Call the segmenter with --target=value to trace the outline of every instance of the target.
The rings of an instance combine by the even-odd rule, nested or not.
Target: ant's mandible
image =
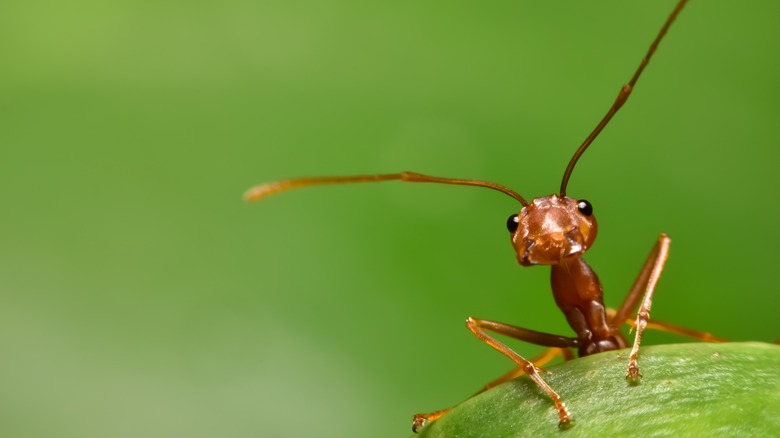
[[[655,38],[631,79],[621,89],[611,108],[574,154],[564,173],[559,193],[533,199],[530,203],[516,192],[502,185],[484,181],[435,177],[412,172],[360,176],[300,178],[269,183],[255,187],[246,192],[245,199],[253,201],[287,190],[318,185],[398,180],[406,182],[433,183],[485,187],[507,194],[523,204],[520,212],[509,217],[507,224],[519,263],[524,266],[550,265],[553,296],[577,337],[568,337],[539,332],[502,323],[469,317],[466,323],[469,330],[478,338],[506,356],[516,364],[516,368],[485,386],[480,392],[522,374],[527,374],[553,401],[559,416],[559,426],[565,427],[571,424],[572,418],[561,398],[540,376],[538,367],[557,355],[572,358],[571,349],[577,349],[579,356],[625,348],[630,344],[619,329],[627,321],[635,326],[636,332],[628,363],[626,379],[635,383],[641,376],[637,363],[638,351],[644,330],[648,326],[653,294],[668,254],[670,239],[664,233],[659,237],[628,294],[617,311],[608,311],[604,305],[602,286],[595,272],[581,257],[593,243],[597,234],[597,224],[590,202],[566,197],[567,184],[577,161],[629,97],[637,81],[668,29],[688,1],[680,0]],[[535,344],[553,348],[542,356],[529,361],[487,333],[492,332]],[[708,341],[722,341],[709,334],[655,321],[652,327]],[[450,411],[446,409],[432,413],[415,415],[413,422],[414,431]],[[638,305],[639,310],[635,319],[628,318]]]

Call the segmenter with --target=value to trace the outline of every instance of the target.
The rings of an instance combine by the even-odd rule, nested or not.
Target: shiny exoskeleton
[[[620,308],[613,312],[604,307],[602,287],[597,275],[581,256],[593,245],[597,232],[597,224],[590,202],[566,197],[566,188],[572,172],[579,158],[628,99],[639,77],[672,23],[688,0],[680,0],[657,35],[631,79],[622,87],[610,109],[574,154],[564,173],[559,193],[527,201],[515,191],[496,183],[467,179],[442,178],[411,172],[340,177],[310,177],[273,182],[252,188],[244,196],[249,200],[257,200],[282,191],[316,185],[373,182],[397,180],[407,182],[463,185],[489,188],[511,196],[522,204],[522,209],[508,218],[507,224],[518,261],[522,266],[551,265],[551,286],[555,300],[576,336],[572,337],[553,335],[498,322],[468,317],[466,327],[478,338],[511,359],[517,367],[485,386],[484,390],[521,374],[527,374],[552,400],[558,413],[560,427],[571,425],[570,413],[559,396],[540,376],[538,367],[559,353],[569,359],[573,348],[581,356],[628,347],[629,343],[620,330],[638,306],[636,317],[630,320],[637,330],[630,354],[626,377],[631,382],[636,382],[640,376],[637,360],[642,335],[648,323],[653,294],[668,254],[670,239],[662,233],[658,239]],[[487,333],[496,333],[554,349],[537,359],[529,361]],[[708,334],[655,321],[658,328],[709,341],[720,340]],[[415,415],[413,423],[414,431],[450,411],[446,409],[437,412]]]
[[[592,207],[588,201],[553,195],[535,199],[521,210],[520,214],[512,215],[507,223],[519,263],[524,266],[541,265],[551,265],[551,286],[556,303],[566,317],[569,324],[577,335],[578,351],[580,356],[628,347],[627,341],[621,332],[608,324],[603,299],[603,290],[597,275],[584,259],[580,257],[593,243],[597,234],[597,224]]]

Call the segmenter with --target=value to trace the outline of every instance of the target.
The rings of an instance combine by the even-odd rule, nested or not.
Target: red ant
[[[597,225],[591,204],[586,200],[570,198],[566,194],[568,181],[579,158],[628,99],[638,79],[667,31],[687,2],[680,0],[661,29],[629,82],[623,86],[611,108],[574,154],[564,173],[559,193],[533,199],[530,203],[516,192],[502,185],[484,181],[435,177],[411,172],[358,176],[301,178],[269,183],[250,189],[244,196],[251,202],[285,190],[318,185],[398,180],[408,182],[449,184],[485,187],[507,194],[523,204],[520,212],[509,217],[507,224],[519,263],[523,266],[550,265],[553,296],[577,337],[559,336],[492,321],[468,317],[466,327],[478,338],[511,359],[518,367],[484,387],[480,392],[522,374],[527,374],[553,401],[559,416],[559,425],[566,428],[573,420],[561,398],[540,376],[538,367],[559,354],[568,359],[572,357],[570,349],[577,349],[579,356],[627,348],[630,344],[619,328],[626,322],[632,323],[636,330],[625,379],[636,383],[641,376],[637,362],[639,345],[648,322],[654,291],[668,255],[670,238],[661,233],[624,301],[617,311],[608,311],[603,302],[602,286],[596,274],[582,256],[593,243],[597,234]],[[487,333],[488,331],[535,344],[553,348],[530,362]],[[707,341],[723,341],[707,333],[696,331],[665,323],[653,322],[652,327]],[[414,431],[450,411],[446,409],[432,413],[415,415],[413,423]],[[628,317],[638,305],[639,310],[634,321]]]

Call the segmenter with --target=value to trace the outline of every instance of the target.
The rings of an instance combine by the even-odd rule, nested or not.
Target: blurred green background
[[[253,184],[290,177],[416,171],[442,176],[484,179],[507,185],[529,198],[556,192],[566,163],[626,82],[675,2],[401,1],[12,1],[0,5],[0,435],[6,437],[199,437],[406,436],[414,413],[451,406],[511,367],[509,361],[469,335],[462,323],[469,314],[559,334],[571,333],[551,298],[547,268],[523,269],[516,263],[504,222],[519,206],[507,196],[472,188],[394,183],[313,188],[246,205],[240,195]],[[582,159],[569,184],[569,195],[592,201],[601,235],[587,258],[602,278],[608,304],[617,307],[661,231],[673,237],[670,259],[656,295],[652,316],[738,340],[772,341],[779,336],[777,272],[780,164],[779,3],[693,0],[671,30],[628,104]],[[680,342],[680,338],[651,332],[645,343]],[[537,354],[539,347],[513,343],[524,356]]]

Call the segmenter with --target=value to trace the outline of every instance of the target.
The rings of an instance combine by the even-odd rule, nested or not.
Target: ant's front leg
[[[634,343],[630,355],[626,379],[635,383],[641,375],[637,364],[638,350],[644,330],[647,327],[654,291],[668,255],[670,239],[665,233],[661,235],[651,251],[629,293],[620,308],[612,318],[610,322],[611,326],[616,327],[620,325],[634,309],[641,298],[641,304],[637,313],[635,324],[636,332]]]
[[[530,361],[538,367],[540,367],[557,357],[560,356],[565,360],[570,360],[574,358],[573,354],[570,348],[562,348],[552,347]],[[453,407],[429,413],[422,413],[414,415],[412,430],[416,433],[427,424],[439,418],[453,409]],[[498,378],[488,383],[470,397],[473,397],[494,387],[520,376],[524,374],[522,367],[516,367]]]
[[[501,323],[469,317],[466,323],[468,329],[478,338],[511,359],[526,374],[552,399],[559,414],[559,425],[564,428],[570,424],[571,418],[567,408],[559,396],[539,375],[539,369],[531,362],[527,360],[499,341],[487,334],[486,330],[540,345],[563,348],[569,347],[574,348],[578,347],[579,341],[575,338],[570,338],[543,333]]]

